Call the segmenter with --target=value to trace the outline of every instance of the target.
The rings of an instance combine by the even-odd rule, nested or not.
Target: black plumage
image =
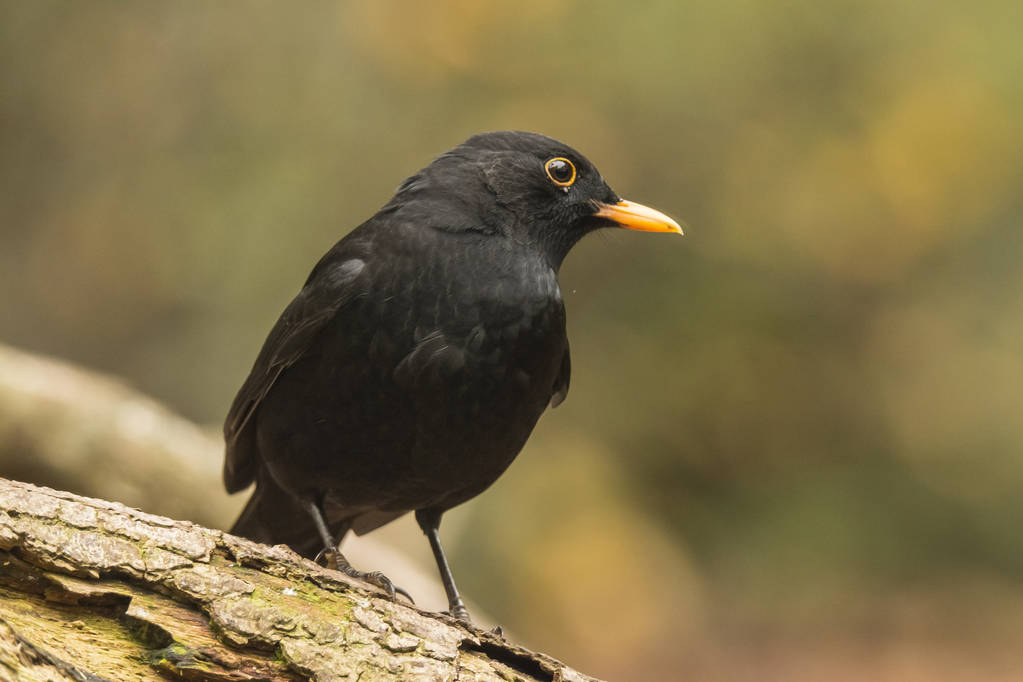
[[[586,158],[554,139],[520,131],[475,135],[402,183],[392,201],[326,252],[272,329],[226,419],[225,486],[233,493],[255,482],[257,487],[231,532],[267,543],[285,543],[308,557],[327,549],[339,569],[393,591],[383,574],[356,572],[335,547],[350,529],[362,535],[412,510],[431,543],[454,615],[467,619],[436,534],[443,512],[479,494],[499,477],[523,446],[544,408],[562,402],[569,388],[570,366],[564,307],[557,280],[558,269],[571,247],[586,233],[605,226],[682,233],[675,222],[654,210],[619,199]]]

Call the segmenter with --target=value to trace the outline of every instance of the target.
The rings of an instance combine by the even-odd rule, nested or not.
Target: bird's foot
[[[401,595],[412,604],[416,603],[407,591],[394,585],[388,577],[379,571],[366,572],[355,569],[339,551],[335,550],[331,551],[323,550],[317,556],[315,560],[318,564],[322,558],[327,568],[338,571],[350,577],[372,584],[386,592],[392,601],[396,601],[396,595]]]
[[[414,605],[415,601],[408,592],[400,587],[394,585],[392,581],[385,575],[382,572],[376,571],[367,572],[359,571],[349,567],[350,570],[341,570],[345,574],[372,584],[378,587],[387,593],[392,601],[396,601],[396,595],[401,595],[410,603]]]
[[[473,624],[468,611],[463,603],[460,601],[449,606],[448,614],[458,620],[461,621],[467,625],[471,625]]]
[[[444,613],[457,619],[466,625],[470,626],[474,625],[464,604],[460,602],[450,605],[448,610]],[[491,634],[501,639],[505,639],[503,629],[500,624],[487,631]]]

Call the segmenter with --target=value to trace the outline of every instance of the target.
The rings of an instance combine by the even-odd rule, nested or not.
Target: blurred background
[[[595,676],[623,680],[1016,680],[1023,674],[1023,138],[1023,51],[1020,4],[1009,0],[838,2],[498,2],[124,3],[33,1],[0,3],[0,342],[112,374],[208,429],[210,442],[270,327],[324,250],[384,203],[401,180],[474,132],[506,128],[534,130],[562,139],[591,158],[618,193],[686,220],[686,238],[606,232],[580,243],[561,270],[573,349],[573,386],[566,404],[545,416],[516,464],[489,492],[447,515],[443,532],[461,589],[520,641]],[[434,574],[427,543],[407,518],[380,532]],[[208,499],[225,527],[239,504],[220,490],[218,445],[208,448]],[[207,508],[181,509],[174,484],[134,505],[211,523]],[[7,448],[0,475],[20,474],[17,448]],[[66,469],[58,483],[89,493]]]

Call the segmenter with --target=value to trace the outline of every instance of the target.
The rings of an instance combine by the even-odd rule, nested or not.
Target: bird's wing
[[[566,341],[565,349],[563,354],[559,371],[553,385],[553,391],[549,406],[553,408],[561,404],[566,397],[569,389],[571,368],[570,355],[569,348]]]
[[[417,329],[415,333],[418,338],[412,350],[398,364],[393,373],[396,384],[406,389],[442,383],[445,377],[449,377],[463,369],[466,363],[466,350],[464,346],[449,339],[442,331],[438,330],[422,333]]]
[[[223,477],[228,492],[235,492],[249,485],[255,479],[257,464],[255,434],[251,424],[251,418],[282,372],[297,361],[309,347],[313,340],[346,303],[352,300],[360,291],[357,281],[365,268],[365,262],[357,257],[344,260],[328,255],[317,266],[300,292],[287,307],[267,338],[248,377],[236,396],[225,421],[224,429],[226,449]]]

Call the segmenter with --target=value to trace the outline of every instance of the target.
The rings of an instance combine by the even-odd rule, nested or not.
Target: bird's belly
[[[516,343],[476,355],[468,354],[462,367],[449,373],[430,376],[424,383],[407,386],[415,427],[409,452],[407,476],[399,477],[409,497],[419,497],[416,508],[433,505],[454,506],[478,494],[502,474],[522,448],[541,414],[549,403],[564,344],[547,338],[525,338]]]
[[[477,494],[494,482],[522,449],[534,426],[550,400],[554,368],[544,371],[530,371],[520,366],[511,365],[503,368],[502,376],[454,384],[449,391],[439,391],[433,396],[423,395],[416,405],[416,442],[413,450],[414,466],[421,481],[423,476],[435,476],[442,481],[445,495],[465,495],[456,504]]]

